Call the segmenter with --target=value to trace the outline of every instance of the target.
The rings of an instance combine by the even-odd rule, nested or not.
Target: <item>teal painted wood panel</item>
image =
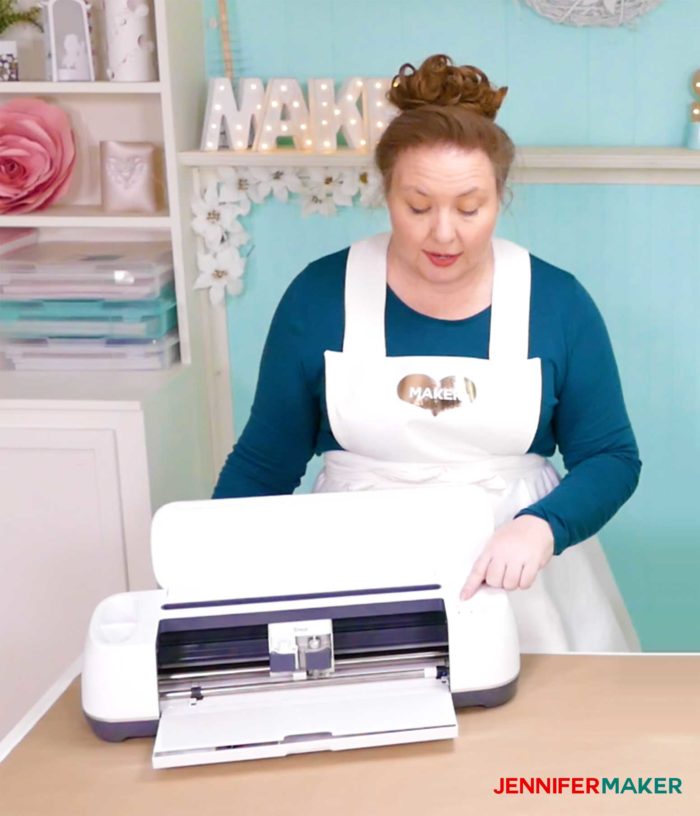
[[[694,585],[700,570],[700,523],[697,519],[697,490],[700,483],[700,250],[700,190],[690,187],[517,185],[499,224],[499,232],[529,247],[535,253],[575,273],[593,295],[605,317],[617,355],[628,407],[639,441],[644,467],[639,490],[600,535],[646,649],[700,651],[700,595]],[[442,0],[439,7],[423,0],[292,1],[288,0],[229,0],[235,62],[242,75],[297,77],[302,82],[313,76],[392,75],[403,61],[418,62],[429,53],[446,52],[484,68],[496,84],[508,84],[510,91],[499,120],[519,144],[681,144],[689,96],[689,76],[700,64],[700,4],[695,0],[668,0],[631,29],[573,29],[554,25],[513,0]],[[299,206],[268,202],[244,219],[256,245],[246,273],[246,292],[228,304],[235,425],[240,431],[250,411],[262,346],[273,311],[286,286],[308,261],[388,226],[385,211],[344,210],[337,218],[302,217]],[[222,71],[217,30],[205,27],[209,75]],[[204,0],[205,18],[215,15],[216,0]]]
[[[700,644],[696,623],[700,615],[695,583],[700,561],[700,527],[695,496],[700,480],[700,343],[697,326],[700,309],[700,286],[697,224],[698,194],[695,188],[599,186],[542,186],[517,188],[510,210],[501,220],[501,233],[521,242],[527,235],[533,252],[575,273],[594,297],[605,318],[616,353],[628,407],[644,463],[639,489],[600,536],[648,650],[699,650]]]
[[[583,69],[586,64],[588,33],[567,27],[556,27],[529,11],[508,17],[507,36],[499,45],[507,51],[508,68],[505,82],[509,87],[509,94],[499,121],[509,132],[515,142],[524,145],[540,144],[545,145],[573,144],[586,132],[588,83],[587,72]],[[533,48],[553,27],[557,35],[551,47]]]

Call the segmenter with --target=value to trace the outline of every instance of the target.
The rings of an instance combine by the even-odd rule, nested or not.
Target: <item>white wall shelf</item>
[[[1,94],[32,95],[48,95],[81,94],[89,95],[122,94],[129,95],[138,94],[160,94],[162,85],[158,82],[133,83],[100,81],[92,82],[62,82],[40,81],[18,81],[16,82],[3,82],[0,90]]]
[[[0,220],[0,227],[24,227],[47,228],[113,229],[126,228],[133,230],[166,229],[170,226],[171,220],[167,213],[109,215],[100,208],[82,205],[56,205],[39,212],[13,215],[1,215]]]
[[[700,152],[682,148],[648,147],[523,147],[518,150],[512,173],[512,181],[516,183],[561,184],[655,184],[700,185]],[[349,150],[340,150],[336,153],[320,154],[280,148],[266,153],[228,150],[210,151],[187,151],[180,154],[180,160],[184,165],[197,168],[232,166],[249,167],[312,167],[317,166],[340,167],[363,167],[371,162],[371,153]]]
[[[0,370],[0,407],[19,411],[36,409],[38,402],[43,410],[105,410],[119,408],[137,409],[141,403],[155,396],[174,381],[183,379],[188,376],[188,367],[181,364],[176,364],[167,369],[148,371],[95,371],[87,372],[78,370],[58,371],[14,371]]]
[[[310,153],[293,149],[280,149],[264,152],[226,150],[212,151],[187,151],[180,153],[180,162],[186,166],[203,168],[208,167],[238,166],[245,167],[302,167],[325,166],[360,167],[371,163],[371,153],[347,149],[328,154]]]
[[[513,181],[520,183],[568,184],[584,184],[588,183],[611,184],[700,185],[700,152],[684,148],[650,147],[622,147],[524,147],[519,149],[513,169]]]

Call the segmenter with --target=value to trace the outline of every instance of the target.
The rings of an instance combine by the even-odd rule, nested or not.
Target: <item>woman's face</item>
[[[493,167],[487,155],[480,149],[466,150],[455,146],[441,145],[410,148],[400,153],[394,166],[387,202],[392,225],[390,257],[402,274],[418,276],[424,281],[437,284],[458,283],[471,277],[491,264],[491,241],[499,211],[499,199]]]

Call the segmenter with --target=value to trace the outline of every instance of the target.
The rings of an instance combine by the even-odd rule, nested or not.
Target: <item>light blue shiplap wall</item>
[[[606,319],[615,346],[629,408],[644,460],[643,478],[637,493],[603,532],[603,541],[646,650],[700,650],[700,594],[696,587],[700,573],[700,361],[700,188],[628,186],[539,186],[515,187],[513,201],[502,217],[499,233],[528,246],[533,252],[575,273],[594,296]],[[344,78],[351,75],[390,76],[404,60],[417,63],[431,53],[446,52],[460,62],[480,65],[495,83],[511,87],[499,120],[520,145],[681,145],[689,100],[689,76],[700,64],[700,1],[668,0],[630,29],[579,29],[556,26],[513,0],[322,0],[229,0],[231,32],[238,75]],[[268,202],[246,220],[256,246],[248,266],[246,292],[228,306],[236,428],[240,431],[249,413],[261,349],[272,312],[289,281],[308,261],[387,226],[384,212],[344,211],[336,218],[302,217],[298,207]],[[223,72],[216,31],[207,26],[208,74]],[[206,20],[215,15],[215,0],[204,0]]]

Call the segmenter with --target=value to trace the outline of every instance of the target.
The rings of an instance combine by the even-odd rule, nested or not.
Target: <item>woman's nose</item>
[[[435,218],[433,225],[433,236],[436,242],[443,244],[448,244],[453,240],[456,232],[454,221],[450,213],[444,212],[437,212]]]

